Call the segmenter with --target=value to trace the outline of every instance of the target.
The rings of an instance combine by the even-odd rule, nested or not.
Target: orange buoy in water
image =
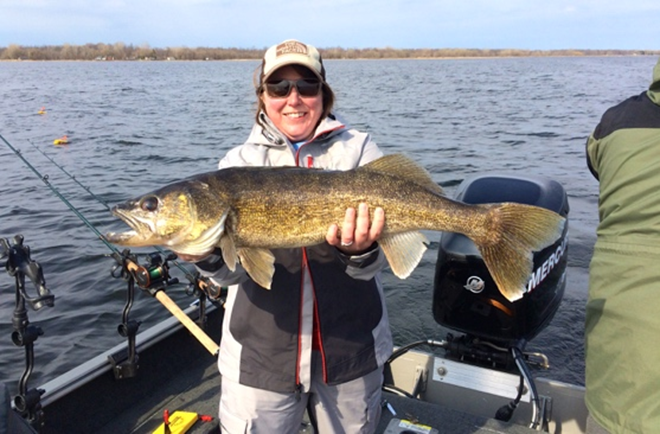
[[[46,113],[45,107],[42,107],[38,112],[38,114],[42,115]]]
[[[68,139],[66,135],[65,135],[60,138],[54,140],[53,143],[55,145],[62,145],[67,144],[69,143]]]

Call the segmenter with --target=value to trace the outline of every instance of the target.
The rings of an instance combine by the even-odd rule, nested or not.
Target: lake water
[[[370,132],[386,153],[404,152],[425,166],[451,197],[465,176],[486,172],[544,176],[558,180],[567,190],[571,209],[568,284],[561,306],[549,327],[527,345],[526,349],[542,351],[550,357],[551,369],[536,374],[584,385],[583,329],[589,262],[593,248],[597,218],[597,184],[585,167],[584,142],[606,108],[648,87],[656,57],[593,57],[589,58],[520,58],[429,60],[327,61],[328,79],[337,94],[337,108],[354,126]],[[102,233],[124,228],[101,203],[77,185],[32,146],[37,146],[101,199],[112,204],[189,175],[215,169],[218,160],[230,148],[243,142],[251,127],[255,105],[252,77],[258,62],[0,62],[0,133]],[[0,237],[10,239],[21,233],[44,271],[48,288],[56,295],[55,307],[29,312],[30,321],[45,331],[35,344],[35,368],[29,384],[34,387],[124,340],[116,332],[125,301],[126,283],[110,275],[114,260],[106,256],[111,252],[4,143],[0,143]],[[433,321],[431,310],[433,271],[440,234],[431,234],[433,243],[417,270],[406,281],[385,274],[387,299],[396,345],[428,338],[443,339],[448,332]],[[11,338],[15,288],[14,278],[2,272],[0,282],[0,381],[17,381],[24,369],[24,348],[13,346]],[[130,318],[142,320],[142,331],[170,315],[155,299],[139,292]],[[183,307],[192,301],[178,284],[167,291]],[[67,134],[69,146],[53,146],[53,140]],[[172,274],[186,281],[175,267]],[[45,115],[36,114],[42,106],[47,110]]]

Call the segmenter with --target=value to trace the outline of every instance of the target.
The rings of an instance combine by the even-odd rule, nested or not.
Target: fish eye
[[[142,210],[148,212],[152,212],[157,210],[159,205],[159,201],[157,197],[155,196],[147,196],[141,200],[139,205]]]

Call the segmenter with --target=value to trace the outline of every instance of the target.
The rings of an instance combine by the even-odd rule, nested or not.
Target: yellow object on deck
[[[182,434],[187,432],[198,419],[198,414],[193,412],[179,411],[174,411],[169,417],[169,428],[171,434]],[[152,434],[165,434],[165,426],[163,422]]]

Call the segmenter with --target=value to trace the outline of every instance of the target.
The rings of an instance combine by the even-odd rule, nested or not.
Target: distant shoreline
[[[646,54],[642,55],[630,54],[604,55],[586,55],[582,56],[570,55],[554,55],[502,56],[480,56],[426,57],[399,57],[377,58],[323,58],[324,61],[363,61],[367,60],[372,61],[395,60],[473,60],[527,58],[591,57],[660,57],[660,53],[656,54]],[[240,62],[257,61],[262,59],[216,59],[200,60],[194,59],[190,60],[182,59],[115,59],[108,60],[102,59],[94,59],[90,60],[84,59],[0,59],[0,63],[46,62],[146,62]]]
[[[121,43],[109,44],[97,44],[48,46],[24,46],[12,44],[6,47],[0,47],[0,61],[169,61],[260,60],[266,49],[213,48],[207,47],[190,48],[184,47],[153,48],[147,45],[135,46]],[[368,48],[359,49],[334,47],[336,48],[318,48],[324,59],[430,59],[528,57],[583,57],[606,56],[660,56],[660,50],[591,50],[572,49],[550,50],[498,49],[462,49],[458,48],[424,49]]]

